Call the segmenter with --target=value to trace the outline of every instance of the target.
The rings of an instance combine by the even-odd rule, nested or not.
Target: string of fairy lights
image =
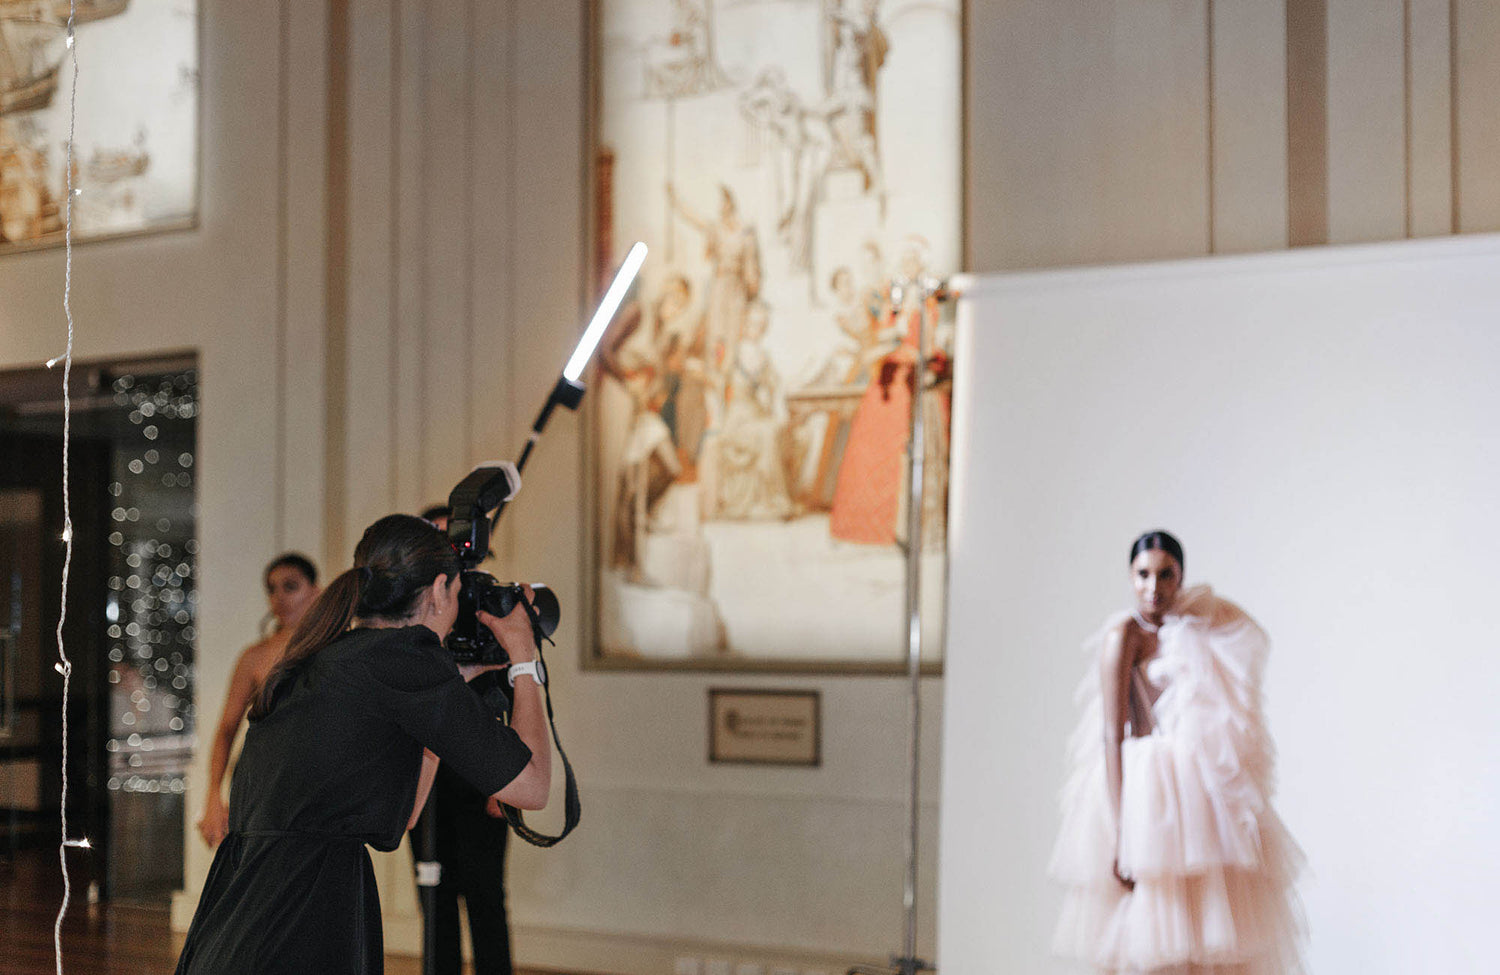
[[[111,698],[117,709],[105,748],[111,755],[107,790],[131,793],[185,793],[185,781],[179,761],[152,761],[152,752],[161,747],[179,753],[194,720],[191,696],[193,649],[196,638],[196,569],[193,428],[199,405],[196,370],[188,369],[164,375],[116,377],[112,390],[118,426],[137,432],[117,449],[108,491],[115,504],[109,516],[116,526],[107,538],[112,551],[105,609]],[[71,834],[68,820],[70,780],[69,702],[74,669],[65,638],[74,543],[70,457],[73,407],[71,391],[75,328],[72,305],[75,203],[82,190],[74,184],[79,62],[76,38],[77,0],[69,0],[64,44],[71,67],[64,166],[64,275],[62,303],[67,332],[65,353],[46,362],[48,370],[61,366],[63,554],[56,633],[57,661],[53,667],[62,678],[59,861],[64,886],[53,933],[56,973],[64,975],[62,932],[72,898],[69,851],[95,849],[88,836]]]
[[[68,777],[68,705],[72,666],[67,654],[64,639],[68,586],[73,550],[73,531],[71,518],[69,453],[71,430],[70,384],[74,339],[74,322],[71,305],[72,281],[74,201],[77,193],[74,183],[74,143],[77,109],[78,54],[76,44],[76,0],[70,0],[65,42],[72,62],[69,102],[69,121],[65,163],[66,190],[64,243],[65,257],[63,308],[67,326],[67,344],[62,360],[63,424],[62,451],[62,492],[64,519],[62,537],[65,548],[61,579],[60,606],[56,634],[59,662],[55,666],[63,681],[61,715],[61,785],[59,858],[64,887],[61,902],[54,926],[54,946],[57,975],[63,975],[62,930],[71,897],[71,881],[66,853],[70,847],[88,849],[91,845],[87,837],[73,838],[68,835],[67,811]]]

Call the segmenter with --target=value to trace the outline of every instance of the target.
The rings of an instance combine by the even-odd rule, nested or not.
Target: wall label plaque
[[[716,763],[736,763],[817,766],[821,763],[820,697],[817,691],[787,690],[756,690],[709,688],[709,761]]]

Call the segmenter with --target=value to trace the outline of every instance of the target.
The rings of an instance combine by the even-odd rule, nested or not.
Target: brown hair
[[[268,589],[270,585],[270,575],[275,569],[284,567],[293,569],[303,575],[310,584],[316,585],[318,572],[315,565],[308,557],[298,552],[287,552],[281,554],[268,563],[263,572],[263,581]]]
[[[249,713],[253,720],[269,713],[275,690],[282,679],[346,632],[356,617],[393,622],[412,616],[421,593],[440,576],[457,576],[462,565],[443,533],[428,522],[412,515],[394,514],[379,519],[365,531],[354,553],[354,565],[334,579],[298,622],[279,661],[271,669]]]

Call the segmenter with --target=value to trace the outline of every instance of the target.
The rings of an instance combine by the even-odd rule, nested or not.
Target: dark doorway
[[[54,666],[60,663],[56,639],[64,554],[64,515],[61,492],[62,440],[51,435],[0,435],[0,589],[4,590],[0,674],[0,816],[4,817],[3,855],[11,860],[22,848],[57,844],[61,808],[63,680]],[[73,667],[68,707],[69,834],[89,837],[96,849],[77,858],[91,872],[90,858],[108,855],[104,718],[109,698],[104,649],[107,556],[109,444],[96,438],[74,437],[69,451],[74,552],[69,577],[69,610],[63,631],[64,644]]]
[[[163,903],[182,885],[185,776],[193,745],[192,670],[196,623],[195,445],[198,389],[193,356],[73,367],[70,464],[74,548],[64,637],[74,673],[68,713],[69,834],[88,838],[94,849],[68,853],[90,896]],[[63,418],[59,376],[43,369],[0,373],[0,863],[57,844],[61,786],[61,684],[55,638],[62,564],[61,435]]]

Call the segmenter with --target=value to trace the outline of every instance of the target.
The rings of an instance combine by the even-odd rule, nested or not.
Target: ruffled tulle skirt
[[[1118,851],[1121,872],[1136,882],[1130,892],[1113,876],[1117,837],[1107,799],[1101,743],[1091,746],[1098,759],[1078,766],[1063,795],[1063,823],[1049,872],[1067,887],[1053,950],[1118,975],[1213,973],[1241,975],[1293,975],[1300,972],[1301,914],[1292,888],[1302,856],[1257,784],[1255,763],[1243,763],[1240,756],[1261,751],[1229,729],[1201,730],[1196,735],[1153,735],[1127,739],[1122,746],[1122,788]]]

